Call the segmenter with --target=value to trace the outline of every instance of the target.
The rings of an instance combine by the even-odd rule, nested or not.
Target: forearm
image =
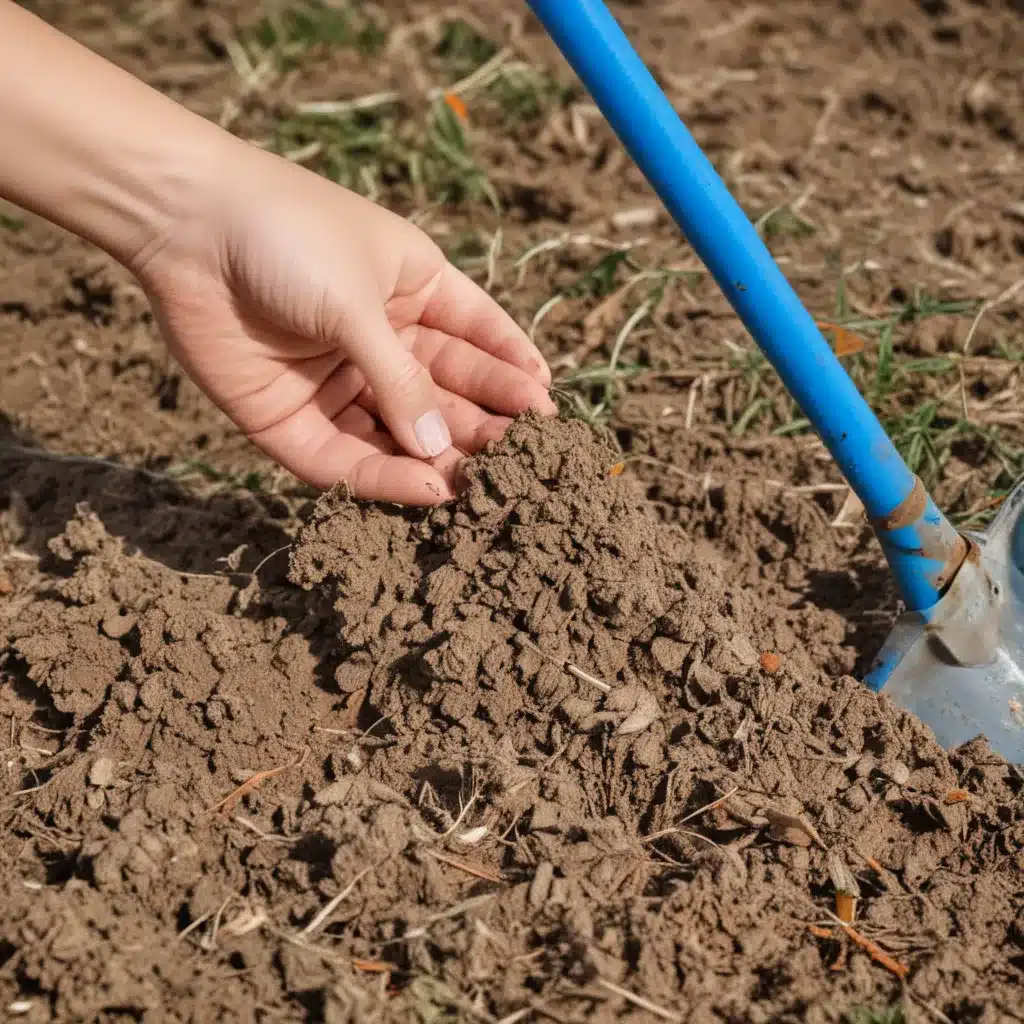
[[[159,243],[194,202],[204,178],[211,180],[224,147],[235,140],[226,133],[66,37],[9,0],[0,0],[0,195],[98,245],[129,267],[142,252]]]

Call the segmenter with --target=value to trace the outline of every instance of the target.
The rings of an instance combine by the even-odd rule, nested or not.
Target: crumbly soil
[[[748,342],[709,281],[671,292],[623,351],[651,371],[631,378],[605,424],[520,419],[503,442],[466,464],[464,492],[453,504],[426,513],[349,502],[343,489],[313,496],[253,451],[165,357],[140,290],[104,258],[33,219],[3,210],[0,246],[0,1007],[24,1021],[831,1021],[900,1004],[906,1021],[1024,1021],[1024,774],[977,741],[946,753],[920,723],[854,679],[891,624],[895,605],[869,529],[852,515],[834,469],[812,436],[779,436],[768,412],[737,429],[738,409],[778,393],[721,354]],[[818,229],[772,240],[808,306],[828,319],[841,266],[854,311],[877,316],[921,290],[945,298],[1001,299],[1024,269],[1022,23],[1019,3],[744,4],[618,3],[616,10],[748,210],[792,205]],[[254,138],[295,99],[331,99],[438,80],[429,45],[441,19],[457,15],[570,81],[530,22],[504,3],[388,4],[378,20],[406,40],[388,62],[345,51],[311,55],[263,93],[243,94],[223,43],[257,14],[231,2],[83,5],[48,1],[41,13],[202,112]],[[474,152],[503,201],[503,252],[477,272],[523,322],[594,264],[593,239],[646,240],[644,266],[696,264],[596,119],[582,132],[563,109],[511,125],[484,106],[474,122]],[[924,377],[900,400],[984,422],[1006,445],[956,441],[936,471],[935,490],[944,506],[967,514],[984,502],[1020,440],[1019,295],[999,302],[977,324],[958,390]],[[604,359],[633,306],[617,293],[568,296],[543,322],[537,337],[560,373]],[[897,325],[895,354],[933,359],[961,351],[973,317],[944,316]],[[447,245],[471,227],[493,233],[497,214],[466,204],[431,209],[423,225]],[[855,937],[836,926],[836,888],[857,886]],[[516,270],[525,246],[566,233],[573,239]],[[411,214],[418,198],[397,179],[382,198]]]

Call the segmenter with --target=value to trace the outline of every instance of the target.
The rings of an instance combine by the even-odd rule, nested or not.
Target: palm
[[[344,478],[355,494],[409,504],[431,504],[452,494],[459,459],[502,435],[513,416],[531,407],[554,411],[545,389],[546,366],[508,316],[482,291],[447,263],[436,248],[412,225],[379,211],[387,219],[384,228],[400,237],[371,251],[337,251],[337,239],[311,223],[299,232],[298,259],[281,256],[279,226],[249,222],[229,259],[186,275],[155,275],[157,286],[149,288],[171,348],[196,381],[260,448],[312,485],[325,488]],[[379,331],[391,329],[435,381],[438,403],[452,437],[452,448],[429,462],[407,456],[384,424],[379,398],[367,385],[365,345]],[[340,278],[342,301],[336,300]]]

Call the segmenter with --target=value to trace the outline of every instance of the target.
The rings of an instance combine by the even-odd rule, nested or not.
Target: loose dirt
[[[643,1018],[645,1001],[684,1019],[830,1019],[829,1006],[895,994],[898,983],[821,922],[832,903],[831,856],[862,878],[860,927],[915,966],[911,990],[940,1005],[981,996],[988,1006],[1015,1004],[1023,827],[1019,774],[978,742],[947,756],[919,723],[849,678],[820,671],[822,634],[802,633],[727,579],[711,548],[643,510],[631,481],[610,473],[616,455],[581,424],[522,420],[499,446],[467,464],[466,491],[455,504],[425,514],[360,506],[336,490],[320,500],[289,552],[291,587],[263,588],[258,577],[186,575],[130,550],[84,504],[49,546],[54,578],[28,602],[9,595],[6,709],[15,741],[39,766],[8,778],[8,833],[25,837],[4,879],[5,997],[30,1002],[29,1020],[153,1014],[155,1019],[249,1019],[273,1007],[313,1019],[363,1019],[369,995],[358,971],[386,974],[415,1005],[475,1006],[496,1020],[518,1011]]]
[[[748,344],[709,281],[674,290],[628,339],[622,357],[640,368],[601,427],[522,419],[499,446],[467,463],[461,498],[429,513],[369,506],[304,491],[253,451],[166,358],[140,290],[106,260],[28,217],[0,221],[0,1007],[23,1021],[839,1021],[901,1003],[906,1021],[1000,1022],[1024,1019],[1024,775],[977,741],[947,754],[919,723],[855,681],[893,619],[889,579],[863,521],[834,526],[848,495],[814,438],[780,431],[793,410],[737,346]],[[717,2],[617,4],[616,11],[750,211],[792,206],[817,229],[776,235],[771,244],[812,310],[833,317],[839,267],[855,313],[882,317],[924,289],[945,299],[998,298],[1021,276],[1019,6],[1012,3],[782,3],[766,7]],[[537,331],[560,376],[603,358],[644,290],[624,295],[625,264],[607,291],[572,290],[612,245],[627,245],[644,267],[693,267],[692,255],[656,211],[629,231],[613,218],[657,205],[578,94],[570,107],[524,123],[471,103],[474,150],[505,204],[503,253],[471,268],[527,325],[555,291],[567,292]],[[460,17],[527,59],[564,73],[530,21],[484,0],[449,11],[410,2],[373,10],[380,24],[406,41],[385,59],[312,51],[265,91],[243,89],[225,46],[256,14],[234,3],[37,5],[43,14],[200,111],[255,139],[294,102],[429,85],[442,73],[433,52],[445,17]],[[1014,467],[1008,443],[1019,440],[1019,300],[988,310],[953,381],[922,378],[901,391],[899,415],[934,402],[943,425],[966,412],[1001,442],[957,434],[934,471],[943,506],[970,513]],[[900,320],[892,336],[897,357],[938,361],[960,354],[973,314]],[[466,230],[499,223],[485,208],[440,205],[423,224],[450,249]],[[856,944],[834,919],[837,887],[857,889]],[[383,181],[384,199],[404,212],[422,212],[408,182]],[[524,248],[573,236],[517,267]],[[740,425],[742,410],[763,399],[764,414]]]

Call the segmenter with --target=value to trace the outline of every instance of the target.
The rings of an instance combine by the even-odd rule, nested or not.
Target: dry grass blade
[[[291,768],[299,767],[303,764],[308,753],[308,747],[296,762],[256,773],[211,808],[211,812],[227,813],[235,808],[240,801],[264,782],[277,776]]]
[[[814,827],[801,816],[787,814],[770,807],[765,807],[762,812],[767,819],[770,827],[770,834],[773,839],[794,845],[807,846],[813,843],[826,852],[828,848]]]
[[[609,693],[613,690],[610,685],[566,661],[560,660],[545,652],[524,635],[520,633],[520,638],[524,645],[547,661],[560,667],[575,678],[594,686],[605,693]]]
[[[426,850],[427,855],[439,861],[480,879],[496,883],[502,882],[503,878],[498,874],[487,869],[458,859],[440,851],[432,850]]]
[[[679,1015],[660,1006],[647,999],[603,978],[599,978],[597,982],[601,987],[640,1008],[645,1010],[655,1016],[667,1021],[681,1021],[682,1019]]]
[[[312,936],[326,921],[337,908],[352,892],[358,883],[369,873],[373,870],[373,865],[359,872],[345,888],[328,902],[314,917],[309,923],[298,935],[298,939],[305,940]]]
[[[680,820],[677,825],[657,832],[643,838],[642,842],[649,843],[665,836],[684,831],[681,826],[705,813],[722,805],[738,792],[739,787],[735,786],[724,795],[694,811]]]

